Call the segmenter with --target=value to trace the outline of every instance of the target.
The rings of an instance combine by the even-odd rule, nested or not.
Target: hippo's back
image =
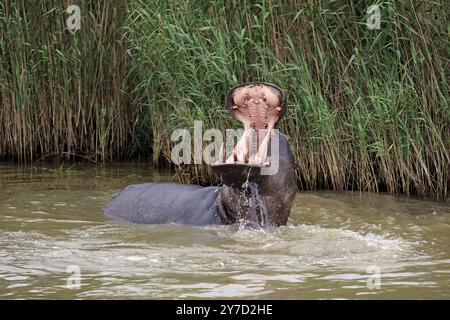
[[[216,202],[218,194],[217,187],[202,187],[172,183],[147,183],[128,186],[109,202],[104,209],[104,213],[106,216],[135,223],[151,224],[174,223],[179,223],[197,225],[220,224],[220,218],[216,213]]]

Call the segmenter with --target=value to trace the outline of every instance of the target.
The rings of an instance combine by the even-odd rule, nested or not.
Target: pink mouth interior
[[[229,101],[232,115],[244,124],[244,134],[232,151],[230,156],[224,161],[228,164],[235,163],[254,165],[263,165],[267,164],[267,153],[270,142],[270,133],[276,123],[280,117],[282,109],[282,99],[280,90],[269,85],[257,83],[241,86],[232,91]],[[223,164],[224,156],[223,147],[218,162]]]

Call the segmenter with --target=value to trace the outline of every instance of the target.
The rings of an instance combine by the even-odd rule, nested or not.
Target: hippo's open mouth
[[[233,150],[225,150],[225,145],[222,145],[218,161],[211,166],[216,175],[220,177],[225,184],[240,181],[250,178],[256,178],[259,174],[261,167],[270,166],[270,145],[271,131],[274,127],[285,111],[284,94],[280,88],[272,84],[258,82],[254,83],[243,84],[232,88],[228,94],[227,101],[227,105],[233,117],[243,123],[244,127],[244,133]]]

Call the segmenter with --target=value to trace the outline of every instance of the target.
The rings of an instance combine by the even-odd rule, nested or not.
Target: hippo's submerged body
[[[228,97],[228,105],[234,117],[242,121],[245,127],[243,138],[239,142],[225,163],[221,162],[213,166],[213,170],[222,177],[232,172],[236,173],[236,168],[245,168],[245,173],[222,180],[228,183],[221,186],[203,187],[173,183],[147,183],[128,186],[108,203],[104,210],[106,216],[134,223],[152,224],[177,223],[196,225],[229,224],[239,222],[254,227],[266,227],[272,224],[277,226],[286,224],[296,191],[294,163],[286,137],[282,135],[271,135],[271,129],[284,111],[281,107],[285,106],[282,91],[278,87],[262,83],[255,83],[236,87],[231,90]],[[260,175],[253,181],[249,178],[252,170],[260,170],[276,157],[278,168],[274,174]],[[269,145],[269,141],[278,141],[276,154]],[[251,139],[258,141],[256,147],[252,144]],[[250,135],[256,131],[256,138]],[[270,158],[266,155],[270,149]]]
[[[193,225],[223,224],[216,212],[217,207],[218,187],[203,187],[173,183],[145,183],[128,186],[107,205],[104,210],[105,215],[122,220],[135,223],[150,224],[179,223]]]

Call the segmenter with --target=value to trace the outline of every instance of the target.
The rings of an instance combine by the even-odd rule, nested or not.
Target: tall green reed
[[[54,157],[73,158],[84,157],[95,161],[123,157],[134,150],[134,146],[129,144],[130,138],[134,133],[131,124],[135,122],[136,113],[129,102],[130,96],[127,91],[124,79],[126,73],[121,29],[125,2],[101,0],[80,2],[81,10],[81,30],[71,31],[65,26],[68,15],[65,11],[71,2],[54,0],[36,1],[20,0],[16,1],[7,0],[0,3],[0,156],[4,158],[13,158],[23,161]]]

